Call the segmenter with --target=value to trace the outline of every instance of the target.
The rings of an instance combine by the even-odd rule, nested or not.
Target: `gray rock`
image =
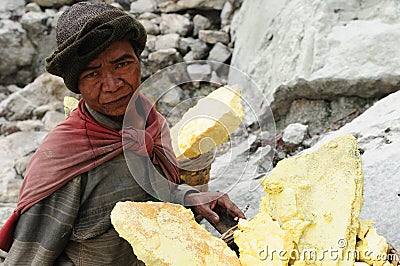
[[[151,51],[151,52],[156,50],[156,44],[157,36],[151,35],[150,34],[148,35],[147,36],[146,48],[150,51]]]
[[[158,35],[160,32],[159,26],[155,23],[149,20],[140,20],[141,24],[143,25],[146,30],[147,34],[156,35]]]
[[[164,49],[158,50],[149,54],[148,59],[153,62],[157,64],[159,68],[162,67],[176,63],[181,61],[181,57],[178,51],[174,48],[170,48],[168,49]]]
[[[218,42],[226,44],[230,43],[229,42],[229,37],[228,33],[220,31],[210,30],[200,30],[199,33],[199,39],[207,43],[214,44],[215,44]]]
[[[182,15],[176,14],[161,14],[160,30],[162,34],[172,33],[176,33],[183,37],[187,35],[192,29],[193,27],[193,23],[186,17]]]
[[[18,175],[23,176],[25,175],[26,168],[33,155],[33,154],[34,153],[30,154],[18,159],[15,164],[15,169]]]
[[[24,9],[26,2],[25,4],[25,0],[3,0],[1,1],[0,2],[0,18],[3,19],[7,19],[14,15],[16,15],[18,16],[23,14]]]
[[[32,79],[31,73],[25,72],[32,62],[35,51],[34,47],[28,38],[26,32],[19,23],[5,19],[0,21],[0,47],[3,47],[0,50],[0,78],[3,84],[26,84]]]
[[[197,36],[199,32],[199,30],[205,30],[210,28],[211,27],[211,23],[209,19],[208,18],[198,14],[196,14],[193,18],[194,29],[193,30],[193,36]]]
[[[217,43],[216,43],[210,51],[209,53],[208,60],[212,60],[224,63],[231,57],[232,53],[230,49],[225,45],[219,42]]]
[[[232,65],[250,74],[259,85],[269,102],[276,118],[286,115],[292,101],[302,98],[321,100],[344,96],[379,97],[398,90],[400,82],[400,69],[396,67],[400,57],[400,50],[395,48],[400,35],[400,14],[394,11],[400,7],[398,1],[392,0],[381,2],[370,1],[366,4],[359,4],[357,0],[343,1],[306,1],[302,0],[288,1],[271,1],[266,6],[263,0],[244,1],[234,25],[239,27],[236,34],[235,48],[232,58]],[[264,25],[257,28],[253,25]]]
[[[187,62],[191,62],[195,60],[195,53],[193,51],[189,51],[183,58],[184,61]]]
[[[210,65],[206,64],[191,64],[187,67],[187,71],[192,81],[207,81],[210,79],[212,70]]]
[[[140,88],[142,93],[148,98],[149,98],[152,103],[156,103],[157,101],[161,99],[165,92],[175,87],[176,87],[177,84],[171,80],[170,76],[172,73],[166,69],[162,70],[164,71],[160,71],[153,75],[148,79],[142,83]]]
[[[19,177],[15,169],[15,165],[17,161],[25,156],[32,154],[37,148],[42,141],[46,133],[44,132],[17,132],[0,139],[0,158],[2,158],[0,161],[0,191],[2,191],[1,195],[4,195],[4,197],[11,198],[15,199],[16,194],[8,193],[9,188],[13,189],[15,187],[9,185],[9,181],[15,179]],[[10,184],[15,184],[13,180]]]
[[[37,76],[45,72],[44,66],[45,64],[45,58],[50,55],[54,48],[56,42],[55,37],[55,30],[52,30],[51,25],[53,21],[58,15],[54,9],[46,9],[46,12],[39,12],[31,11],[24,14],[21,19],[21,23],[25,30],[27,31],[29,39],[30,39],[35,47],[36,52],[32,61],[32,68],[31,70],[34,76]]]
[[[161,12],[165,12],[165,13],[178,11],[190,9],[211,10],[220,10],[222,9],[225,2],[225,0],[179,0],[181,1],[169,0],[171,1],[165,1],[161,2],[158,6]]]
[[[43,7],[58,7],[66,5],[72,5],[74,2],[74,0],[32,0],[32,2],[34,2]]]
[[[0,103],[0,113],[3,113],[7,120],[23,120],[31,118],[33,111],[39,106],[58,101],[63,101],[64,96],[69,95],[73,95],[65,86],[61,78],[45,73],[40,76],[32,83],[29,84],[24,88],[11,95],[5,100]]]
[[[55,111],[49,111],[48,110],[42,119],[42,121],[44,125],[44,130],[46,131],[50,131],[54,129],[59,123],[65,120],[65,114]]]
[[[221,21],[221,26],[223,27],[231,23],[231,17],[233,13],[234,9],[234,7],[231,2],[227,1],[224,5],[220,15]]]
[[[130,12],[133,13],[138,14],[136,13],[152,12],[156,12],[157,10],[157,1],[155,0],[139,0],[132,2],[130,6]]]
[[[282,138],[282,140],[286,143],[294,145],[298,145],[301,144],[304,139],[304,137],[307,132],[308,125],[304,125],[299,123],[292,123],[294,124],[289,124],[284,130]]]
[[[209,50],[209,48],[206,43],[198,39],[196,39],[189,45],[190,49],[190,52],[192,52],[193,58],[195,60],[205,59],[207,57]]]
[[[160,18],[161,17],[157,14],[150,12],[143,12],[145,13],[141,13],[138,18],[141,20],[151,20]]]
[[[32,113],[33,117],[40,119],[49,111],[64,111],[63,102],[59,101],[56,101],[51,103],[43,105],[42,105],[34,109]]]
[[[172,48],[179,48],[180,41],[180,37],[179,34],[174,33],[170,33],[170,34],[161,35],[157,36],[155,44],[155,48],[156,50]]]
[[[180,103],[182,96],[182,89],[176,86],[177,87],[170,88],[164,95],[161,100],[168,105],[173,107]]]
[[[43,123],[39,120],[25,120],[21,121],[6,121],[1,123],[0,126],[0,134],[3,135],[7,135],[20,131],[39,131],[43,130]]]
[[[16,203],[0,203],[0,226],[3,226],[8,218],[9,218],[16,207]],[[0,253],[0,257],[6,255],[5,252],[4,252],[0,250],[3,253]]]
[[[186,37],[188,38],[182,37],[181,36],[179,43],[179,50],[182,54],[186,54],[189,50],[190,49],[190,45],[193,44],[193,43],[195,39],[191,37]]]
[[[34,3],[28,3],[25,7],[26,12],[42,12],[40,6],[36,3],[32,2]]]
[[[291,104],[289,111],[286,116],[284,125],[287,125],[293,123],[297,123],[306,124],[310,126],[310,132],[315,133],[329,125],[329,107],[328,103],[323,100],[317,100],[297,99],[299,100],[294,100]],[[283,125],[278,125],[279,129]]]

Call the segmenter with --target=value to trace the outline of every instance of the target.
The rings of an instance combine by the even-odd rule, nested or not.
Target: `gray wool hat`
[[[147,34],[142,24],[127,13],[113,6],[102,3],[80,2],[73,5],[62,14],[57,22],[56,33],[57,48],[46,60],[46,70],[50,73],[62,77],[68,89],[75,93],[80,93],[78,86],[79,76],[89,63],[93,60],[111,44],[116,41],[127,39],[131,42],[133,48],[138,58],[144,49],[147,37]]]

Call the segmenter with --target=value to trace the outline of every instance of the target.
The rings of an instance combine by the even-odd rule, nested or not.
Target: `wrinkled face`
[[[140,84],[140,63],[129,41],[128,40],[118,41],[113,43],[95,59],[93,60],[81,74],[79,78],[78,86],[83,98],[91,108],[112,118],[120,120],[123,118],[125,111],[132,96],[137,97],[137,91]]]

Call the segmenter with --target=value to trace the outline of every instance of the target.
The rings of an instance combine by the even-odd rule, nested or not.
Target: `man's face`
[[[118,41],[113,43],[95,59],[93,60],[81,74],[79,78],[78,86],[83,98],[92,109],[116,119],[123,118],[125,111],[132,96],[138,97],[136,92],[140,84],[140,63],[129,41]]]

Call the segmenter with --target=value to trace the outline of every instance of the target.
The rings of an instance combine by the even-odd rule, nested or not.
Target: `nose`
[[[122,80],[118,77],[116,76],[112,73],[105,73],[103,77],[102,88],[104,92],[114,92],[118,90],[118,89],[122,84]]]

